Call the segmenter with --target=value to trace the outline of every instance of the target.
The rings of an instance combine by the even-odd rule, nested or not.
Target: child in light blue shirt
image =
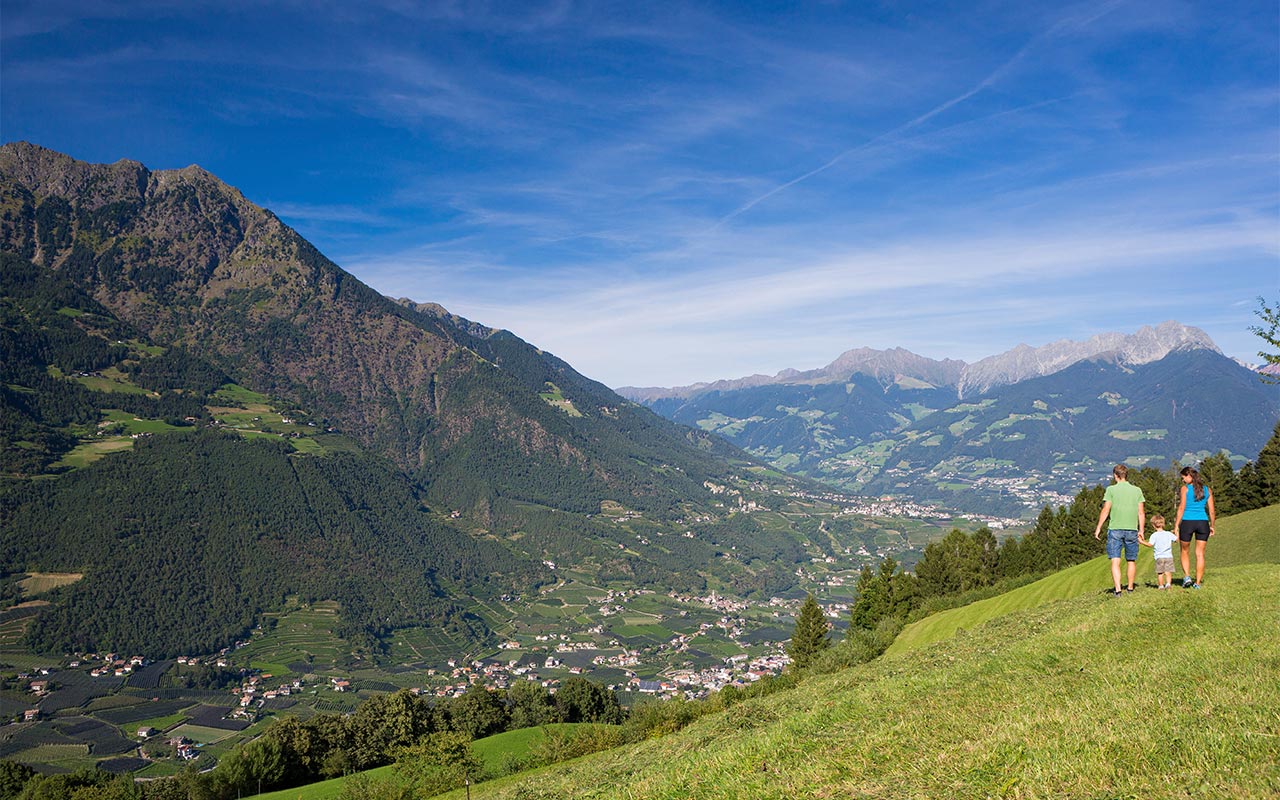
[[[1151,522],[1155,530],[1148,538],[1139,537],[1141,544],[1152,547],[1155,560],[1155,569],[1157,576],[1158,589],[1165,590],[1170,589],[1174,566],[1172,546],[1178,539],[1177,535],[1164,529],[1165,519],[1160,515],[1153,515]]]

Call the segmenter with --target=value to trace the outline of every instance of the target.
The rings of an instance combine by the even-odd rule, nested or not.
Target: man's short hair
[[[1128,467],[1123,464],[1117,464],[1113,470],[1113,474],[1120,479],[1127,479]]]

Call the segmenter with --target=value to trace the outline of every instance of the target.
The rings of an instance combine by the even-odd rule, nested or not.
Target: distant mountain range
[[[1051,374],[1083,360],[1110,355],[1121,364],[1138,365],[1157,361],[1175,350],[1205,349],[1222,353],[1209,336],[1200,329],[1169,321],[1159,325],[1143,327],[1133,334],[1107,333],[1079,342],[1064,339],[1036,348],[1021,344],[1006,352],[985,358],[971,364],[953,359],[936,360],[899,348],[884,350],[861,348],[846,351],[825,367],[811,370],[784,369],[773,376],[759,375],[669,388],[622,386],[617,391],[624,397],[647,404],[670,398],[688,399],[710,391],[729,391],[766,385],[842,383],[853,373],[873,377],[884,385],[921,382],[934,387],[955,387],[958,397],[980,394],[997,386],[1013,384],[1034,377]]]
[[[1025,345],[971,364],[953,360],[937,361],[902,350],[849,350],[825,368],[665,389],[624,387],[618,391],[673,420],[715,432],[780,468],[860,492],[903,495],[956,508],[1024,514],[1104,479],[1108,465],[1119,460],[1163,466],[1177,460],[1188,462],[1223,449],[1240,462],[1256,456],[1280,415],[1280,391],[1223,354],[1203,331],[1171,321],[1130,334],[1107,333],[1082,342],[1060,341],[1036,349]]]

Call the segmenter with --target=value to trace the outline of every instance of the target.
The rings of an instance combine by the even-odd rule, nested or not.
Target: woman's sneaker
[[[1184,576],[1182,583],[1182,588],[1190,588],[1194,583],[1193,579],[1189,576]]]

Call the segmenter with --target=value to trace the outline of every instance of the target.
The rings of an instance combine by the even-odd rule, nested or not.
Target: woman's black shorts
[[[1210,526],[1208,520],[1181,520],[1179,527],[1179,540],[1183,542],[1190,542],[1194,538],[1201,541],[1207,541],[1210,534]]]

